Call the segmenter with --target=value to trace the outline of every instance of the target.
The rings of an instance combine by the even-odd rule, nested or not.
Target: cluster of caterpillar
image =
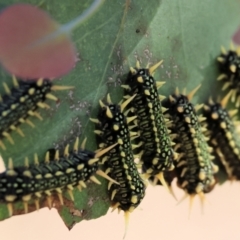
[[[9,159],[9,163],[7,169],[2,173],[0,173],[0,201],[6,203],[8,207],[9,215],[13,215],[13,204],[17,202],[23,202],[25,213],[28,213],[28,203],[34,200],[36,209],[39,209],[39,201],[47,198],[49,209],[52,205],[52,200],[51,195],[56,193],[61,204],[63,204],[62,191],[67,190],[72,201],[75,200],[72,193],[73,187],[77,186],[79,190],[86,187],[86,181],[90,180],[98,184],[101,184],[93,174],[97,174],[116,184],[119,184],[112,179],[105,173],[99,169],[99,157],[100,157],[112,149],[116,144],[104,149],[94,152],[85,149],[85,140],[82,144],[79,150],[79,141],[77,137],[72,151],[69,151],[69,145],[66,146],[63,154],[59,154],[57,149],[52,159],[48,151],[46,154],[45,161],[39,161],[36,153],[34,159],[35,164],[29,164],[27,157],[25,160],[25,166],[20,166],[14,167],[12,159]]]
[[[7,170],[0,174],[0,201],[8,205],[9,215],[13,215],[13,204],[17,202],[23,202],[24,210],[28,213],[28,204],[34,202],[38,210],[40,201],[47,198],[48,206],[52,207],[52,195],[57,195],[61,204],[63,204],[62,192],[67,190],[73,202],[72,189],[76,186],[80,189],[86,187],[86,181],[91,180],[96,183],[101,184],[94,175],[98,174],[110,181],[108,188],[112,207],[125,213],[126,230],[127,228],[129,215],[141,202],[145,196],[146,184],[144,179],[148,179],[155,184],[160,184],[166,187],[173,193],[171,187],[172,180],[176,177],[178,186],[186,192],[184,198],[190,196],[191,203],[195,195],[199,195],[201,200],[204,201],[204,194],[210,192],[216,184],[214,174],[218,171],[218,167],[213,163],[214,155],[218,158],[228,174],[229,179],[240,179],[240,144],[236,130],[231,118],[236,113],[236,109],[228,113],[225,108],[230,97],[239,107],[240,101],[238,81],[240,77],[240,50],[234,50],[232,46],[229,52],[222,48],[222,53],[218,58],[221,74],[217,80],[227,80],[222,89],[231,89],[227,95],[220,103],[216,103],[211,100],[204,107],[204,117],[196,113],[203,105],[193,105],[191,101],[200,86],[196,88],[189,93],[177,91],[166,99],[158,93],[158,89],[165,83],[155,81],[152,73],[161,65],[161,61],[151,67],[141,68],[138,60],[135,68],[131,68],[125,83],[122,87],[126,90],[124,98],[119,104],[114,104],[108,95],[106,101],[100,101],[100,111],[96,119],[89,119],[96,124],[96,133],[99,143],[100,150],[93,152],[85,149],[85,141],[78,150],[78,138],[74,144],[73,151],[69,152],[69,146],[67,145],[62,156],[57,149],[52,157],[48,151],[44,161],[39,162],[35,154],[35,164],[28,164],[27,159],[25,166],[14,167],[10,158]],[[69,89],[73,87],[52,85],[52,81],[41,79],[35,82],[28,82],[18,81],[13,77],[13,87],[10,91],[7,85],[3,83],[6,94],[1,98],[0,105],[1,116],[0,121],[1,127],[0,146],[5,149],[2,139],[6,138],[12,143],[11,131],[16,130],[20,135],[24,135],[19,127],[21,123],[25,122],[34,127],[28,116],[35,116],[42,119],[36,108],[49,108],[45,101],[47,99],[58,100],[55,96],[51,94],[51,90],[62,90]],[[134,163],[134,158],[140,158],[141,169]],[[100,161],[107,172],[101,171],[99,165]],[[102,161],[98,159],[104,154]]]
[[[230,46],[230,50],[228,51],[223,47],[221,48],[221,52],[220,56],[216,57],[219,64],[220,75],[218,76],[217,80],[222,81],[223,79],[224,83],[224,86],[223,84],[222,90],[229,90],[231,93],[231,101],[236,103],[236,107],[240,107],[240,48],[239,46],[236,50],[233,44],[231,42]]]
[[[41,120],[43,119],[40,114],[36,110],[39,108],[50,108],[45,102],[46,99],[50,99],[56,101],[59,99],[53,95],[51,91],[72,89],[72,86],[65,86],[53,85],[52,81],[45,79],[40,79],[36,81],[24,81],[18,80],[13,76],[13,86],[10,90],[6,83],[2,83],[6,93],[6,94],[0,97],[0,146],[4,151],[6,148],[2,140],[2,139],[7,138],[10,143],[15,144],[10,134],[14,130],[18,132],[21,136],[25,135],[19,127],[19,125],[25,122],[34,128],[34,124],[30,121],[29,117],[34,116]]]

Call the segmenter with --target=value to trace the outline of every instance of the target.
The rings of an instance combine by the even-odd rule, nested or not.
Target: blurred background
[[[189,208],[189,198],[178,205],[175,199],[161,186],[152,187],[150,184],[147,190],[146,196],[139,207],[131,214],[128,232],[125,240],[136,239],[140,240],[149,239],[155,240],[159,239],[166,240],[184,239],[205,240],[240,240],[240,183],[234,182],[235,183],[226,182],[224,185],[215,187],[213,191],[207,195],[203,215],[201,212],[201,207],[199,197],[195,198],[192,209],[190,219],[188,218]],[[0,239],[7,240],[65,240],[94,239],[117,240],[123,239],[124,231],[124,220],[123,213],[119,214],[110,210],[107,215],[95,220],[87,221],[83,221],[75,225],[71,231],[68,230],[55,209],[50,210],[46,208],[39,211],[24,215],[10,218],[0,223]],[[179,188],[173,187],[179,201],[184,194]]]

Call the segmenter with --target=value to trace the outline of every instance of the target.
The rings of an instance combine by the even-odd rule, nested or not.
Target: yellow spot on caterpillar
[[[8,115],[9,111],[3,111],[2,114],[3,117],[6,117]]]
[[[41,174],[37,174],[35,177],[35,179],[42,179],[42,175]]]
[[[77,165],[77,170],[79,170],[79,171],[83,169],[84,168],[84,164],[81,164]]]
[[[17,197],[16,195],[6,195],[5,198],[6,202],[14,202]]]
[[[113,126],[113,130],[116,131],[120,130],[119,129],[119,125],[115,124]]]
[[[144,92],[145,95],[150,96],[151,94],[149,90],[147,89],[145,89]]]
[[[230,68],[231,72],[235,73],[237,69],[236,65],[231,65]]]
[[[239,155],[239,149],[235,148],[234,149],[234,153],[237,155]]]
[[[30,88],[28,91],[29,96],[30,95],[34,95],[35,91],[35,88]]]
[[[137,80],[139,83],[143,83],[144,81],[142,77],[140,75],[137,79]]]
[[[40,192],[35,192],[34,195],[39,198],[43,197],[42,196]]]
[[[131,201],[134,205],[135,204],[138,202],[138,197],[136,195],[131,197]]]
[[[51,192],[49,190],[45,190],[44,192],[47,196],[51,196]]]
[[[185,122],[189,123],[190,125],[191,121],[190,117],[185,117]]]
[[[199,183],[195,189],[196,193],[199,193],[203,191],[203,184]]]
[[[54,176],[50,173],[47,173],[47,175],[46,173],[44,177],[47,178],[52,178]]]
[[[11,170],[7,170],[6,173],[7,176],[17,176],[18,175],[16,171],[9,169]]]
[[[63,172],[59,171],[58,170],[55,174],[55,176],[59,176],[65,174]]]
[[[121,157],[126,157],[126,153],[123,151],[121,151],[120,154]]]
[[[133,178],[129,175],[128,174],[127,178],[130,182],[132,179]]]
[[[122,139],[118,139],[118,143],[119,145],[123,145],[123,140]]]
[[[206,178],[206,173],[202,171],[200,171],[199,176],[200,181],[201,180],[205,180]]]
[[[37,86],[41,87],[43,84],[43,78],[39,78],[41,79],[38,79],[37,84]]]
[[[178,106],[177,109],[178,112],[180,113],[184,112],[184,108],[182,106]]]
[[[30,194],[28,195],[26,195],[22,197],[22,200],[26,202],[31,200],[31,196],[33,195]]]
[[[190,128],[189,132],[190,130],[190,133],[195,134],[196,132],[197,131],[193,128]]]
[[[31,178],[33,177],[31,172],[29,170],[25,170],[23,173],[23,177],[24,176]]]
[[[157,165],[158,163],[158,159],[156,158],[155,157],[152,161],[153,166],[154,165]]]
[[[66,173],[69,174],[76,171],[75,170],[74,168],[68,168],[67,170],[66,168]]]

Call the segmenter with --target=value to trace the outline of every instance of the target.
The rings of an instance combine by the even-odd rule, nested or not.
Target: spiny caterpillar
[[[136,116],[126,117],[127,111],[124,114],[124,110],[128,104],[132,101],[135,96],[128,99],[119,105],[112,103],[109,95],[108,95],[106,104],[100,100],[101,109],[97,119],[93,119],[91,120],[97,124],[99,130],[95,130],[95,133],[100,136],[102,140],[101,147],[106,147],[111,145],[117,141],[118,145],[107,153],[103,160],[106,164],[107,170],[106,172],[120,184],[118,185],[110,183],[108,188],[109,190],[113,209],[123,210],[125,212],[126,228],[127,229],[129,215],[141,202],[145,195],[145,185],[139,174],[136,166],[134,162],[134,157],[131,142],[130,137],[134,137],[136,133],[129,131],[129,123],[136,119]]]
[[[215,182],[214,178],[214,174],[217,168],[212,162],[213,156],[209,153],[213,150],[208,145],[205,137],[203,133],[204,130],[199,123],[205,119],[197,116],[196,111],[201,108],[201,105],[194,107],[190,101],[199,88],[199,86],[193,90],[186,96],[185,92],[181,95],[177,88],[175,94],[169,96],[168,100],[166,102],[166,107],[168,107],[168,111],[166,113],[172,121],[172,129],[175,134],[176,132],[176,143],[175,150],[178,150],[179,156],[177,161],[175,164],[175,169],[177,177],[177,183],[179,187],[183,189],[186,193],[184,197],[185,199],[190,194],[190,204],[197,193],[203,202],[204,198],[204,194],[210,191]]]
[[[206,116],[207,120],[208,133],[210,138],[209,142],[213,147],[219,159],[225,168],[229,179],[232,180],[240,180],[240,141],[239,134],[236,130],[235,123],[231,118],[237,113],[237,109],[227,112],[226,107],[227,103],[230,97],[230,93],[228,93],[223,99],[220,103],[216,103],[210,98],[209,103],[204,106],[204,115]]]
[[[30,116],[34,116],[42,120],[42,118],[38,112],[36,112],[36,108],[50,108],[45,102],[46,99],[51,99],[57,101],[57,97],[50,93],[51,91],[60,90],[72,89],[74,87],[68,86],[63,86],[53,85],[52,81],[44,79],[40,79],[36,81],[19,81],[13,76],[13,83],[14,87],[10,90],[6,83],[2,83],[6,93],[4,96],[0,97],[0,145],[3,150],[7,149],[1,139],[7,138],[10,143],[15,144],[10,134],[11,130],[16,130],[21,136],[25,136],[19,127],[20,124],[25,122],[34,128],[34,124],[27,118]]]
[[[160,180],[163,185],[167,187],[163,175],[163,171],[170,171],[174,169],[173,161],[177,158],[177,154],[173,151],[171,137],[170,133],[167,127],[167,119],[165,119],[163,113],[166,109],[162,108],[161,103],[162,96],[159,97],[158,90],[165,82],[156,82],[152,75],[157,68],[161,65],[162,61],[149,68],[141,68],[139,63],[137,60],[136,68],[130,68],[130,72],[126,81],[126,85],[122,86],[129,95],[126,96],[127,99],[136,94],[136,97],[132,100],[131,105],[134,113],[137,117],[135,123],[139,129],[140,140],[138,144],[141,149],[139,155],[143,164],[143,170],[144,174],[147,178],[154,177]]]
[[[228,89],[231,93],[231,101],[236,103],[236,107],[240,107],[240,47],[236,48],[238,49],[236,50],[232,43],[230,46],[230,50],[228,52],[223,46],[221,49],[221,54],[217,59],[219,66],[220,74],[217,80],[221,81],[222,79],[225,82],[222,88],[222,90],[224,90]]]
[[[63,204],[63,199],[62,194],[63,190],[67,190],[71,199],[74,200],[72,192],[74,186],[78,186],[80,191],[82,187],[86,188],[85,182],[89,179],[98,184],[101,184],[98,179],[94,175],[95,173],[117,184],[117,182],[112,179],[99,168],[99,157],[106,153],[116,145],[116,144],[105,149],[95,152],[84,150],[86,141],[83,142],[80,149],[78,148],[79,142],[77,137],[72,152],[69,152],[69,145],[66,146],[63,155],[59,155],[59,150],[55,151],[54,159],[50,159],[49,152],[46,153],[45,162],[39,162],[36,153],[34,157],[35,164],[29,165],[27,157],[25,160],[25,166],[14,167],[13,164],[12,159],[9,159],[8,167],[5,172],[0,174],[0,202],[7,203],[10,217],[13,212],[13,203],[22,201],[24,206],[25,213],[28,213],[28,205],[29,201],[34,200],[36,209],[39,209],[39,202],[42,198],[47,200],[49,208],[51,208],[52,204],[51,194],[56,194],[58,195],[60,203]]]

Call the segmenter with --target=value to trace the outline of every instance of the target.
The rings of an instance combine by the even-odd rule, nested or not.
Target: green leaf
[[[23,165],[25,155],[33,161],[33,154],[37,153],[42,160],[46,150],[55,146],[63,148],[66,143],[72,143],[75,137],[81,134],[81,138],[88,137],[87,148],[94,151],[97,147],[93,132],[94,126],[89,120],[89,116],[95,117],[98,111],[98,100],[104,97],[109,91],[113,100],[117,102],[122,98],[123,92],[120,86],[125,79],[131,65],[135,65],[137,58],[144,67],[148,63],[153,64],[162,59],[165,60],[161,69],[156,71],[155,78],[166,81],[166,84],[158,91],[163,95],[171,94],[177,86],[181,89],[187,87],[188,91],[194,88],[201,83],[201,87],[193,102],[205,102],[209,96],[217,97],[222,94],[216,80],[218,73],[215,59],[220,52],[220,45],[228,46],[232,35],[237,28],[240,20],[239,10],[240,0],[201,0],[185,0],[169,1],[165,0],[141,1],[105,1],[100,10],[74,32],[73,39],[79,52],[80,62],[72,72],[55,84],[72,85],[77,88],[72,92],[63,91],[55,94],[61,99],[60,104],[51,103],[51,109],[47,111],[39,111],[44,118],[43,123],[36,119],[32,119],[37,128],[33,130],[28,126],[21,127],[26,136],[24,139],[13,132],[12,136],[16,144],[12,146],[5,141],[7,151],[1,153],[5,161],[11,156],[14,160],[15,165]],[[65,200],[66,205],[62,207],[55,203],[66,225],[70,228],[76,223],[84,219],[91,219],[103,215],[107,212],[109,205],[106,182],[101,179],[103,185],[88,184],[88,188],[82,192],[74,191],[75,203],[71,203],[69,196],[66,193]],[[77,0],[55,2],[50,0],[43,2],[42,7],[46,10],[59,22],[67,22],[75,17],[91,4],[90,0],[81,5]],[[3,203],[0,208],[0,219],[8,218],[6,207]],[[11,4],[18,1],[0,0],[1,4]],[[10,77],[2,73],[2,79],[10,83]],[[18,213],[22,213],[23,206],[17,204]],[[25,1],[36,5],[38,0]]]

